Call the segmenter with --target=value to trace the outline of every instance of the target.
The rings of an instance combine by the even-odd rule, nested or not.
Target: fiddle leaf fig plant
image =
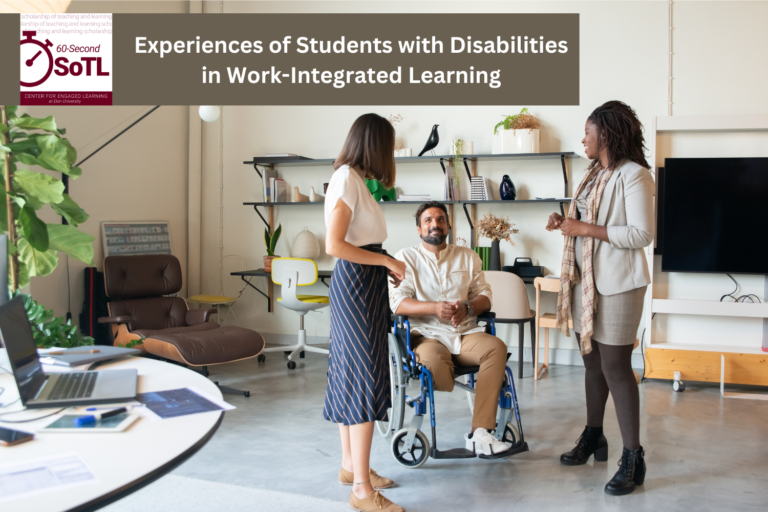
[[[5,186],[0,195],[0,228],[8,233],[10,265],[10,287],[13,292],[27,285],[31,277],[50,275],[58,264],[58,252],[63,252],[88,264],[92,264],[94,237],[76,228],[88,219],[88,215],[65,191],[65,186],[57,176],[41,171],[45,170],[68,175],[72,179],[77,179],[83,172],[76,165],[77,151],[64,136],[66,132],[64,128],[59,128],[53,116],[34,118],[26,114],[17,116],[17,106],[0,106],[2,110],[2,119],[0,123],[0,170]],[[57,215],[65,217],[68,224],[48,224],[39,218],[37,213],[48,205]]]

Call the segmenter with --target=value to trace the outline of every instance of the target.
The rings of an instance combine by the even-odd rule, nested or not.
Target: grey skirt
[[[608,296],[598,293],[597,312],[593,324],[593,334],[592,339],[606,345],[631,345],[635,343],[644,305],[644,298],[647,286]],[[574,286],[571,294],[572,302],[572,315],[575,332],[581,333],[582,289],[581,281]]]

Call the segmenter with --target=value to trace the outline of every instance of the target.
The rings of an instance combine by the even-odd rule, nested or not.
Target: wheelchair
[[[389,334],[389,358],[391,385],[392,406],[388,413],[388,421],[376,421],[377,430],[385,439],[391,438],[391,452],[396,462],[406,468],[414,469],[422,466],[430,456],[435,459],[460,459],[477,457],[476,453],[465,448],[442,450],[437,449],[433,378],[430,371],[417,361],[411,347],[410,326],[407,316],[392,314],[394,332]],[[512,448],[502,453],[488,456],[480,453],[480,458],[506,457],[529,450],[524,437],[512,371],[507,367],[499,398],[495,436],[500,441],[510,443]],[[475,383],[479,366],[454,366],[455,377],[464,377],[464,382],[456,380],[455,385],[467,392],[470,411],[474,409]],[[487,312],[477,318],[479,323],[485,323],[485,332],[495,335],[495,314]],[[431,429],[431,444],[426,434],[419,429],[429,406]],[[410,380],[418,382],[418,394],[411,396],[405,394]],[[403,428],[406,405],[415,411],[408,427]],[[513,412],[515,419],[512,423]]]

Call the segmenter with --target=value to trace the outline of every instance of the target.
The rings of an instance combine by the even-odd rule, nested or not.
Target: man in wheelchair
[[[504,381],[508,347],[498,338],[488,333],[475,322],[478,315],[492,308],[492,292],[482,273],[482,263],[477,253],[468,248],[447,244],[446,239],[450,228],[446,206],[433,200],[420,206],[415,215],[417,228],[422,244],[399,251],[394,257],[406,263],[406,276],[397,288],[391,282],[389,288],[390,307],[395,314],[408,316],[411,328],[411,346],[417,360],[432,373],[435,390],[450,392],[454,387],[454,363],[463,366],[479,366],[471,431],[465,437],[467,449],[477,454],[498,455],[510,449],[511,445],[495,438],[491,433],[495,428],[499,394]]]

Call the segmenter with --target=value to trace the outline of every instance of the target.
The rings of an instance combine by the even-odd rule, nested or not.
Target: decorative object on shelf
[[[204,106],[206,105],[200,107],[198,112],[201,119],[206,122],[214,122],[219,118],[220,114],[220,108],[217,106]]]
[[[315,260],[320,254],[320,250],[319,243],[315,235],[305,226],[303,230],[295,237],[292,247],[291,252],[293,258],[301,258]]]
[[[433,156],[434,154],[434,148],[438,146],[439,141],[438,126],[437,124],[433,126],[432,131],[428,140],[424,147],[424,148],[418,156],[421,156],[428,151],[432,151]]]
[[[294,192],[293,201],[294,203],[305,202],[310,202],[310,200],[309,196],[300,193],[298,187],[294,187]]]
[[[461,155],[474,155],[474,145],[473,141],[464,141],[460,139],[452,142],[451,143],[450,155],[456,155],[456,145],[460,143],[460,148],[459,150]]]
[[[462,237],[458,237],[457,236],[455,245],[459,247],[464,247],[468,248],[467,240]]]
[[[376,180],[366,179],[366,183],[369,190],[376,201],[396,201],[396,192],[394,187],[388,189],[384,187],[381,183]]]
[[[282,229],[281,225],[278,225],[274,232],[270,233],[268,229],[265,228],[264,235],[264,240],[267,251],[267,255],[263,257],[265,272],[271,272],[272,260],[280,256],[274,254],[277,242],[281,235]]]
[[[519,114],[506,116],[506,118],[495,126],[492,153],[493,154],[534,153],[539,153],[540,149],[540,120],[533,115],[529,113],[527,108],[523,108]]]
[[[519,229],[513,228],[514,224],[510,222],[508,217],[497,217],[490,213],[486,213],[476,226],[481,237],[489,239],[492,241],[490,262],[490,266],[489,270],[496,271],[501,271],[500,256],[500,240],[508,241],[511,245],[515,245],[510,235],[519,233]]]
[[[314,203],[317,202],[324,202],[325,198],[325,197],[319,194],[318,194],[314,191],[314,187],[310,188],[309,200]]]
[[[397,139],[396,137],[395,141],[394,152],[394,157],[412,156],[404,154],[404,143],[402,139]],[[403,116],[399,114],[395,115],[390,113],[388,120],[394,129],[398,123],[404,120]]]
[[[471,187],[470,200],[475,201],[488,201],[493,200],[490,188],[488,185],[489,181],[486,177],[478,176],[473,176],[470,181]]]
[[[327,194],[327,189],[329,185],[329,183],[325,183],[324,182],[323,187],[324,194]]]
[[[508,175],[504,175],[499,189],[500,195],[501,200],[516,200],[516,189],[514,184],[511,180]]]
[[[513,273],[521,277],[540,277],[542,272],[543,266],[534,266],[531,258],[527,257],[516,257],[513,266],[503,266],[502,271]]]
[[[394,153],[395,153],[395,157],[411,157],[412,155],[412,150],[411,148],[407,148],[405,149],[396,149]]]
[[[481,270],[486,271],[490,269],[490,253],[491,247],[475,247],[474,250],[480,257],[482,264]]]

